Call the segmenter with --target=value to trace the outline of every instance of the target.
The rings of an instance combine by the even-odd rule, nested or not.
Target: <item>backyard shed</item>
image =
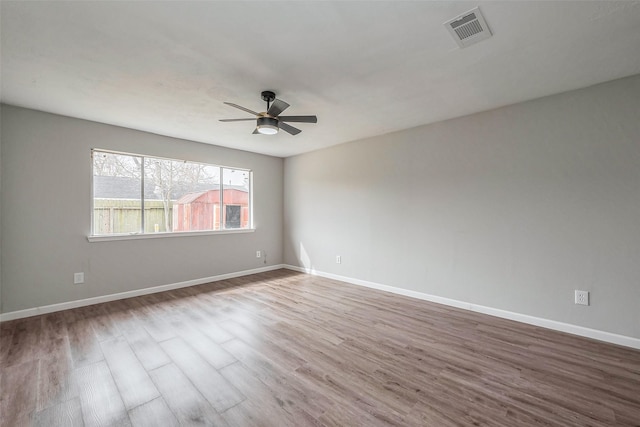
[[[217,230],[223,228],[230,229],[248,227],[249,215],[249,207],[248,192],[242,186],[223,189],[223,203],[224,207],[221,219],[220,206],[220,189],[189,193],[179,198],[173,205],[173,231]]]

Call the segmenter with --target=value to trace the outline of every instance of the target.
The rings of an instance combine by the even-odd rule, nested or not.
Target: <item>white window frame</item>
[[[253,209],[253,170],[239,167],[220,165],[198,161],[140,154],[97,148],[92,148],[90,158],[91,165],[90,184],[90,210],[91,228],[87,240],[92,242],[162,238],[196,236],[226,234],[250,233],[255,231]],[[220,173],[220,193],[219,197],[220,215],[220,230],[177,231],[145,233],[144,212],[144,165],[145,159],[153,159],[201,164],[218,168]],[[96,152],[103,153],[136,157],[142,158],[141,175],[141,230],[138,232],[115,234],[106,234],[94,235],[94,184],[93,180],[94,174],[94,168],[93,157]],[[247,228],[241,228],[225,229],[224,227],[222,211],[224,206],[224,183],[223,179],[224,173],[224,169],[230,169],[248,172],[249,176],[248,189],[248,201],[249,223]]]

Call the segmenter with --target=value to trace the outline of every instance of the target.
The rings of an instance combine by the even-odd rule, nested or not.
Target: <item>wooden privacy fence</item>
[[[93,219],[94,235],[129,233],[136,233],[140,231],[141,217],[141,205],[139,200],[94,199]],[[172,227],[172,209],[170,205],[167,217],[169,220],[168,228],[166,227],[164,206],[162,201],[150,200],[145,200],[144,206],[145,224],[145,233],[162,232],[171,231]]]

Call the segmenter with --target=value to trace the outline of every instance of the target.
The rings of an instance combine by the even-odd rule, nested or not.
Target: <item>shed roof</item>
[[[195,202],[199,198],[207,193],[211,191],[218,191],[220,186],[216,186],[216,188],[211,188],[207,190],[203,191],[193,192],[188,193],[176,200],[176,203],[181,204],[186,204]],[[232,185],[224,185],[224,191],[231,190],[245,192],[248,190],[245,187]]]

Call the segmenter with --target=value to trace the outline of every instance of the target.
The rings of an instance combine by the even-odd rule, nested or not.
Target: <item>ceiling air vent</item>
[[[492,35],[480,11],[477,7],[453,19],[444,23],[445,26],[451,34],[460,48],[464,48],[470,45],[491,37]]]

